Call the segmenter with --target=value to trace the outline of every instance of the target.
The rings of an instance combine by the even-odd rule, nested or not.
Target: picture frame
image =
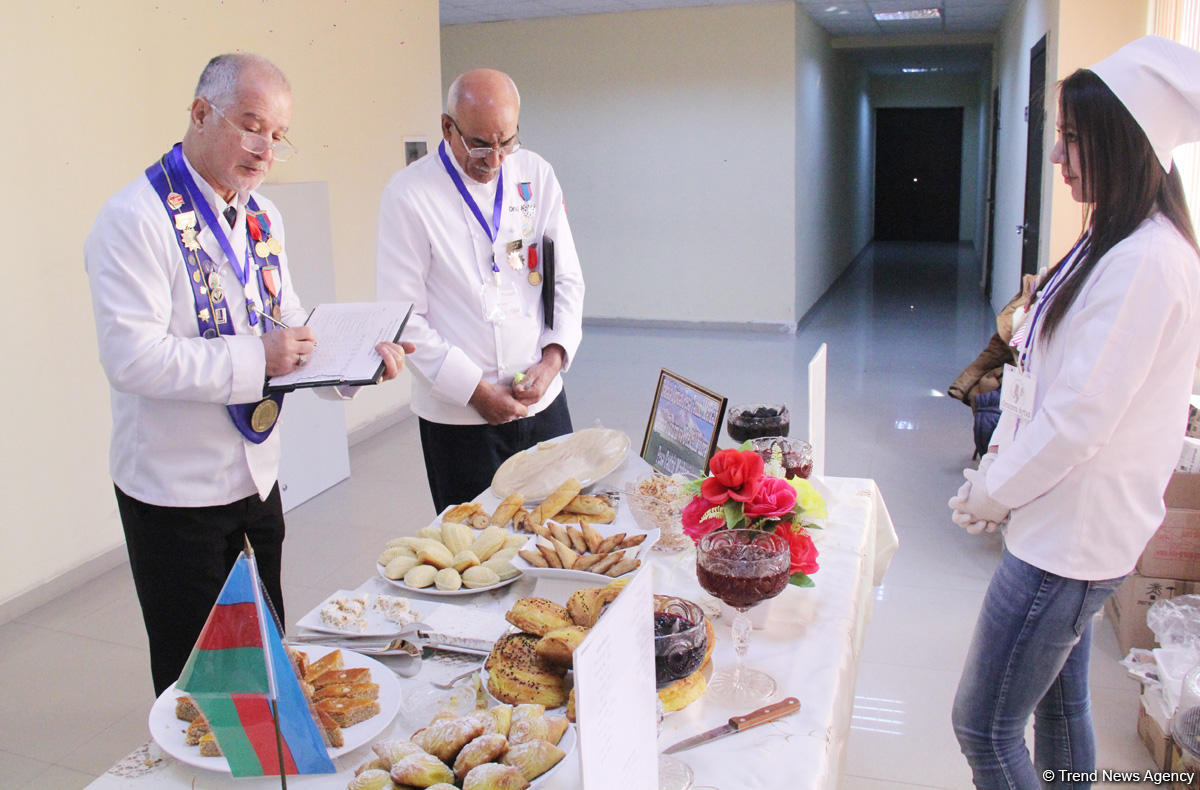
[[[428,151],[428,138],[422,137],[404,137],[403,142],[405,161],[405,166],[411,165],[412,163],[426,155]]]
[[[707,476],[709,461],[715,452],[728,401],[726,398],[663,367],[660,373],[641,449],[640,456],[656,470],[667,475],[681,473],[694,477]]]

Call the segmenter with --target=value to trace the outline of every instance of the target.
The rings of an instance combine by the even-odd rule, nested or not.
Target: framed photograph
[[[409,165],[427,154],[428,148],[428,141],[426,137],[415,138],[405,137],[403,143],[404,143],[405,165]]]
[[[659,378],[640,455],[648,463],[659,472],[669,475],[681,473],[696,477],[705,476],[708,471],[708,463],[715,451],[728,399],[663,368]]]

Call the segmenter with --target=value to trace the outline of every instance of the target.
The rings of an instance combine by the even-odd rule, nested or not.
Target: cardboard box
[[[1154,635],[1146,623],[1146,612],[1155,601],[1200,591],[1200,583],[1169,578],[1147,577],[1134,573],[1129,576],[1105,604],[1104,613],[1113,625],[1122,657],[1132,648],[1152,649],[1157,646]]]
[[[1164,495],[1167,510],[1162,524],[1145,548],[1137,565],[1136,572],[1145,577],[1169,578],[1193,581],[1200,580],[1200,474],[1176,472],[1172,476]]]
[[[1168,771],[1173,757],[1172,750],[1173,745],[1170,735],[1165,731],[1169,718],[1163,708],[1161,691],[1156,688],[1144,690],[1139,701],[1139,712],[1136,731],[1149,752],[1155,770]]]

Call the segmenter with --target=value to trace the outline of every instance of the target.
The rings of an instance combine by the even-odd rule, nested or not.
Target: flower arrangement
[[[811,575],[819,569],[817,560],[818,552],[807,530],[818,526],[804,522],[805,518],[822,518],[828,516],[824,501],[809,481],[799,477],[787,479],[766,474],[766,463],[755,451],[726,449],[715,453],[709,464],[710,476],[690,482],[685,489],[694,496],[682,511],[683,530],[695,543],[714,530],[746,528],[774,532],[788,541],[791,556],[790,583],[800,586],[813,586]]]

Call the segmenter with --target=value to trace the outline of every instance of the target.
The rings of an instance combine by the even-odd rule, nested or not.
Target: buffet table
[[[781,684],[775,699],[795,695],[803,704],[799,712],[769,724],[676,754],[693,767],[698,788],[836,788],[853,709],[858,659],[872,606],[872,586],[880,584],[899,541],[876,483],[866,478],[829,478],[815,483],[828,502],[829,517],[813,535],[821,554],[814,588],[789,587],[769,603],[765,627],[753,634],[748,664],[769,671]],[[154,744],[144,745],[88,786],[97,790],[156,788],[279,788],[279,777],[239,779],[187,766],[162,753]],[[464,666],[461,662],[405,659],[387,662],[401,675],[402,693],[412,702],[379,737],[405,737],[428,721],[428,703],[434,691],[428,680],[445,680]],[[649,552],[655,592],[672,593],[703,603],[713,601],[696,583],[694,549],[676,553]],[[683,710],[665,717],[659,746],[665,746],[724,723],[730,716],[749,712],[755,705],[736,710],[709,703],[704,697]],[[452,603],[499,614],[520,597],[548,593],[547,586],[564,584],[524,578],[509,586],[475,596],[448,599]],[[336,760],[338,775],[288,777],[289,788],[345,788],[357,766],[374,756],[367,745]],[[580,785],[577,750],[559,769],[536,784],[537,790],[576,790]],[[724,667],[734,662],[727,616],[715,621],[717,641],[713,662]],[[633,456],[604,483],[614,488],[650,470],[643,460]],[[358,589],[395,594],[399,591],[373,576]],[[499,503],[488,491],[478,499],[489,511]],[[636,529],[627,508],[621,507],[617,519]],[[411,594],[417,608],[424,596]],[[448,598],[427,599],[442,605]]]

